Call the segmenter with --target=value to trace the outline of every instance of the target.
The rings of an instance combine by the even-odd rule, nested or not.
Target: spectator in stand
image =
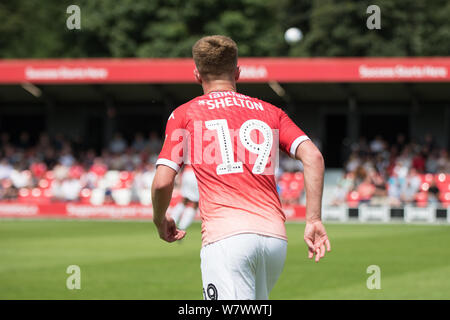
[[[357,152],[353,152],[350,156],[345,168],[347,172],[354,172],[360,166],[361,162],[360,158],[358,156]]]
[[[389,154],[385,154],[381,153],[379,154],[377,154],[375,160],[375,168],[381,177],[382,178],[387,176],[388,174],[388,170],[390,163],[389,158]]]
[[[53,145],[56,151],[59,152],[60,152],[66,143],[66,141],[64,137],[61,133],[57,133],[54,138],[53,143]]]
[[[146,142],[142,133],[137,133],[132,144],[132,149],[133,147],[134,151],[141,152],[145,149],[146,143]]]
[[[13,170],[13,168],[6,158],[4,158],[0,160],[0,180],[7,179],[9,179]]]
[[[162,142],[157,132],[153,131],[149,133],[149,139],[147,145],[149,150],[151,154],[158,154],[160,151],[162,146]]]
[[[49,147],[45,149],[44,148],[43,161],[47,167],[52,169],[57,163],[57,154],[54,148],[50,147]]]
[[[43,150],[51,147],[51,144],[49,135],[46,133],[44,132],[40,134],[38,141],[37,148]]]
[[[396,142],[395,146],[397,151],[400,153],[402,153],[406,145],[406,138],[404,134],[401,133],[397,135]]]
[[[5,200],[9,201],[12,200],[17,199],[18,195],[18,189],[14,187],[10,179],[3,179],[0,185],[0,200]]]
[[[394,174],[389,178],[388,183],[388,192],[389,204],[392,206],[398,206],[402,205],[400,200],[403,181],[402,177],[401,179],[394,171]]]
[[[19,141],[17,145],[18,148],[22,150],[25,150],[31,147],[30,138],[28,132],[24,131],[22,132],[21,132],[19,137]]]
[[[82,161],[81,164],[85,169],[85,170],[89,170],[94,163],[95,162],[96,154],[96,153],[94,149],[90,149],[85,152],[83,157],[80,160]]]
[[[121,134],[117,132],[114,136],[109,145],[109,151],[110,151],[115,154],[121,153],[124,152],[127,147],[127,143]]]
[[[405,179],[401,189],[401,193],[400,197],[401,201],[405,204],[410,204],[414,203],[416,194],[419,192],[421,184],[421,179],[417,172],[417,170],[413,168],[411,168],[408,174]]]
[[[32,187],[32,185],[31,174],[29,170],[24,170],[18,165],[16,165],[12,172],[11,171],[10,178],[12,183],[14,187],[18,189],[28,187]]]
[[[439,168],[437,153],[434,151],[430,153],[425,163],[425,168],[426,172],[434,174],[438,172]]]
[[[357,143],[353,143],[351,146],[351,148],[352,152],[356,152],[358,155],[358,156],[362,157],[369,153],[370,151],[370,149],[367,143],[367,141],[365,137],[360,137]]]
[[[73,165],[75,161],[75,159],[73,155],[72,156],[72,151],[70,146],[66,141],[63,146],[60,154],[59,161],[63,166],[69,167]]]
[[[10,135],[6,132],[2,132],[0,136],[0,146],[4,146],[3,147],[9,144],[10,144]]]
[[[356,189],[361,183],[362,183],[366,180],[367,176],[367,172],[365,168],[361,165],[357,167],[357,169],[355,170],[355,174],[354,183]]]
[[[32,175],[33,183],[32,181],[33,186],[34,186],[38,185],[39,181],[43,178],[45,173],[46,173],[47,169],[46,165],[42,162],[35,162],[30,165],[30,170]]]
[[[354,172],[350,171],[351,172],[345,172],[341,179],[337,182],[337,186],[334,192],[334,196],[331,205],[344,205],[347,197],[347,194],[353,190],[354,188]]]
[[[155,166],[152,164],[150,164],[146,166],[141,166],[138,168],[133,181],[133,187],[135,191],[142,189],[150,189],[152,184],[155,173]]]
[[[440,191],[436,184],[434,180],[433,180],[428,190],[428,203],[431,204],[440,204]]]
[[[4,156],[8,161],[13,166],[17,164],[21,161],[22,155],[22,153],[14,148],[15,147],[10,144],[6,144],[4,147]]]
[[[426,157],[423,151],[416,153],[412,160],[412,168],[413,168],[419,173],[424,173],[425,171]]]
[[[448,152],[446,149],[441,149],[438,160],[437,159],[438,165],[438,171],[444,173],[450,173],[450,160]]]
[[[374,189],[371,200],[371,204],[374,205],[384,205],[388,203],[388,195],[387,190],[386,183],[381,174],[375,170],[372,170],[369,175],[371,183],[373,184]]]
[[[357,190],[359,194],[361,203],[370,203],[371,199],[374,194],[375,190],[375,187],[370,178],[367,174],[365,178],[359,185],[358,184]]]
[[[108,169],[106,164],[105,163],[103,158],[101,157],[96,157],[92,166],[90,169],[90,172],[92,172],[96,175],[100,177],[104,175],[107,171]]]
[[[370,151],[373,153],[377,154],[382,152],[385,148],[385,143],[381,135],[377,135],[374,140],[371,141],[370,146]]]
[[[431,133],[427,133],[424,138],[424,148],[428,151],[434,150],[436,147],[436,143],[434,138],[432,134]]]
[[[61,182],[68,177],[69,172],[69,168],[59,163],[53,168],[53,174],[56,181],[61,181]]]
[[[108,168],[109,167],[112,170],[123,170],[121,169],[125,166],[126,160],[126,155],[124,158],[123,154],[117,153],[113,153],[110,159]]]

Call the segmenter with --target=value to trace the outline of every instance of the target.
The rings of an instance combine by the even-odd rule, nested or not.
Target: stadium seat
[[[138,192],[138,196],[139,200],[142,205],[150,205],[152,204],[151,195],[151,189],[144,188],[146,189],[139,189]]]
[[[51,186],[51,181],[49,179],[45,178],[41,179],[40,179],[38,184],[39,188],[44,189],[49,189]]]
[[[69,177],[73,179],[80,179],[84,172],[84,170],[82,166],[78,165],[73,165],[69,170]]]
[[[52,194],[50,189],[34,188],[31,190],[31,194],[33,198],[33,202],[42,204],[45,203],[50,203]]]
[[[419,207],[423,207],[427,206],[428,202],[428,193],[424,191],[421,191],[417,193],[415,197],[416,205]]]
[[[421,183],[420,190],[427,192],[434,179],[434,176],[431,174],[419,174],[419,175],[421,179]]]
[[[436,185],[442,193],[444,193],[448,191],[450,191],[450,174],[440,173],[435,175],[435,179]]]
[[[47,170],[47,168],[45,164],[41,162],[35,162],[37,163],[33,163],[30,167],[30,169],[33,175],[37,178],[42,178],[45,174]]]
[[[440,199],[442,207],[446,208],[450,206],[450,191],[446,192],[442,192],[440,196]]]
[[[111,170],[106,172],[106,173],[103,177],[98,180],[98,187],[101,188],[105,189],[109,188],[118,187],[120,184],[120,172],[116,170]]]
[[[90,203],[90,200],[92,193],[91,189],[85,188],[81,190],[79,198],[81,203],[87,204]]]
[[[304,186],[304,179],[302,173],[291,173],[283,173],[280,178],[278,185],[280,189],[280,197],[283,202],[294,202],[299,201],[300,196],[301,197]]]
[[[91,195],[90,199],[90,203],[93,205],[101,205],[104,203],[105,197],[105,190],[101,188],[95,188],[97,189],[93,189]]]
[[[51,171],[47,171],[44,176],[48,181],[53,181],[54,179],[54,175],[53,171],[49,170]]]
[[[112,197],[117,205],[128,205],[131,201],[131,190],[129,189],[117,189],[112,191]]]
[[[18,201],[21,202],[30,202],[31,192],[28,188],[20,188],[18,192]]]
[[[349,207],[356,207],[360,204],[359,203],[361,200],[359,193],[356,191],[352,191],[347,194],[347,203]]]

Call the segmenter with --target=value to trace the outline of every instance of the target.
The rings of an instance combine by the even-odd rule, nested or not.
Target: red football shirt
[[[200,196],[199,207],[202,224],[202,241],[203,245],[240,233],[254,233],[287,239],[284,223],[285,218],[276,188],[274,173],[278,158],[278,148],[294,157],[298,144],[309,139],[301,129],[280,109],[264,101],[231,91],[217,91],[198,97],[175,109],[168,119],[164,144],[156,165],[166,165],[177,171],[185,163],[191,164],[197,178]]]

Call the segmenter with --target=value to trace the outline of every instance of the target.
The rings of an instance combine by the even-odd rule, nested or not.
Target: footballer
[[[201,269],[204,299],[244,300],[267,299],[282,271],[286,257],[287,241],[284,215],[277,191],[274,170],[279,149],[303,162],[306,194],[306,223],[304,238],[308,248],[308,257],[318,262],[330,248],[330,243],[321,220],[321,206],[323,187],[324,165],[322,154],[304,132],[281,109],[261,100],[236,92],[236,82],[239,78],[238,51],[236,43],[228,37],[217,35],[200,38],[191,49],[196,67],[194,71],[195,78],[202,86],[204,94],[176,108],[167,121],[165,141],[156,163],[157,167],[152,187],[153,219],[162,240],[172,242],[182,239],[186,233],[176,227],[174,220],[166,213],[171,199],[175,176],[185,163],[190,164],[197,179],[199,192],[199,209],[202,225]]]

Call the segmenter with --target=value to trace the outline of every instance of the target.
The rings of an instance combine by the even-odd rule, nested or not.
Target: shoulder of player
[[[189,101],[185,103],[180,105],[173,110],[171,115],[185,115],[187,110],[199,97],[195,97],[197,98],[192,99]]]
[[[189,117],[189,109],[198,105],[198,100],[205,97],[203,96],[198,96],[180,105],[173,110],[169,117],[169,121],[171,119],[177,119],[177,121],[181,121],[184,125]]]
[[[266,101],[262,100],[261,99],[252,97],[252,99],[256,100],[258,102],[263,104],[266,108],[270,109],[278,114],[284,112],[282,108],[276,106]]]
[[[185,113],[189,108],[193,106],[197,106],[199,100],[200,100],[203,98],[205,98],[205,95],[201,95],[203,96],[198,96],[181,105],[174,110],[179,110],[178,112],[182,111],[183,112]]]

